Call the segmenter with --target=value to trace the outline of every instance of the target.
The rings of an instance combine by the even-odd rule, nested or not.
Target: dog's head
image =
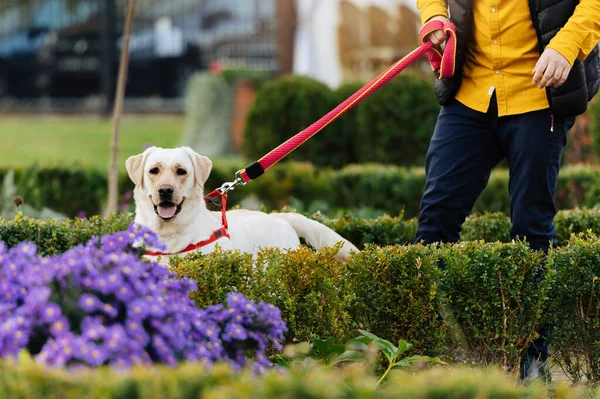
[[[126,167],[129,176],[136,186],[136,206],[152,207],[157,217],[164,222],[172,221],[186,207],[186,203],[191,204],[197,204],[203,202],[203,189],[212,167],[212,162],[206,157],[200,155],[188,147],[169,149],[153,147],[146,149],[143,153],[127,158]]]

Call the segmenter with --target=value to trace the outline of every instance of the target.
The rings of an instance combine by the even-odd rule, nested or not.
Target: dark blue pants
[[[477,112],[454,100],[441,109],[426,159],[426,181],[415,241],[427,244],[438,242],[455,242],[459,240],[462,224],[470,213],[475,202],[487,184],[492,169],[506,157],[510,171],[509,186],[510,199],[511,237],[525,239],[533,250],[547,250],[551,243],[556,245],[556,233],[553,221],[556,214],[554,195],[562,154],[567,141],[568,131],[574,123],[574,117],[564,121],[556,119],[551,132],[551,115],[548,109],[517,115],[498,117],[496,98],[492,96],[488,113]],[[547,359],[548,347],[545,339],[541,336],[528,350]]]

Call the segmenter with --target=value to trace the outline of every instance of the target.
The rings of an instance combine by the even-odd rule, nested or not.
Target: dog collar
[[[218,189],[205,196],[205,202],[212,202],[218,204],[218,201],[214,200],[217,196],[221,196],[221,205],[222,227],[212,232],[211,236],[207,239],[199,242],[190,244],[180,251],[172,253],[155,252],[149,251],[145,252],[145,255],[150,256],[165,256],[176,255],[189,252],[201,248],[210,244],[224,237],[230,238],[228,230],[228,224],[226,214],[226,207],[227,195],[222,193]]]

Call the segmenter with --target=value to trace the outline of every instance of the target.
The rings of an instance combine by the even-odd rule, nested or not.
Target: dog
[[[234,210],[226,212],[229,227],[228,234],[224,234],[221,212],[214,212],[207,209],[204,197],[204,187],[212,168],[212,160],[197,153],[189,147],[166,149],[158,147],[150,147],[140,154],[129,157],[126,161],[126,169],[130,178],[134,182],[135,223],[153,230],[166,246],[166,250],[160,253],[150,251],[145,257],[150,260],[158,261],[164,266],[168,266],[168,259],[174,255],[184,255],[196,251],[207,254],[214,252],[218,244],[222,249],[255,254],[262,248],[294,249],[301,245],[301,237],[311,246],[316,249],[334,246],[339,242],[343,243],[335,258],[346,261],[353,252],[360,252],[353,244],[325,225],[296,213],[268,213],[246,210]],[[214,241],[185,253],[180,252],[192,245],[205,241],[212,236]]]

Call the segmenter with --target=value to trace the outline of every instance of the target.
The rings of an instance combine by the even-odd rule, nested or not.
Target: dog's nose
[[[158,189],[158,192],[161,199],[171,199],[173,195],[174,191],[174,187],[170,185],[160,185]]]

